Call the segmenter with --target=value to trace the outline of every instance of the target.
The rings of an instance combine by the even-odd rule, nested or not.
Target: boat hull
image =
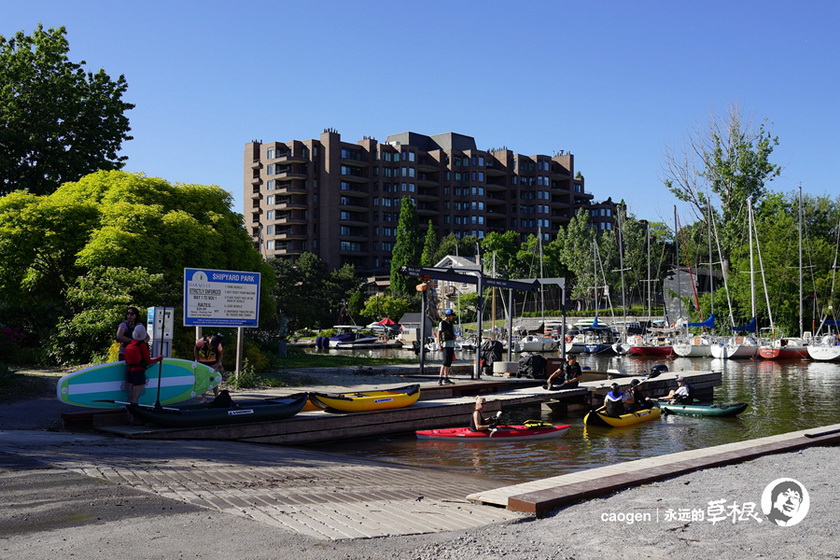
[[[627,351],[627,355],[644,356],[658,356],[663,357],[672,356],[675,354],[672,346],[630,346]]]
[[[310,399],[316,406],[331,412],[365,412],[406,407],[416,402],[420,396],[420,384],[415,384],[404,387],[386,390],[366,391],[342,393],[311,393]]]
[[[715,417],[723,417],[734,416],[743,412],[748,407],[748,403],[740,403],[720,405],[716,404],[670,404],[659,402],[659,405],[663,413],[670,414]]]
[[[144,421],[168,427],[203,427],[284,420],[295,415],[303,409],[308,400],[308,393],[294,395],[250,403],[241,403],[225,408],[212,408],[212,403],[174,407],[163,407],[158,409],[153,406],[127,405],[132,415]]]
[[[807,347],[788,348],[768,347],[760,347],[758,350],[758,355],[765,359],[789,360],[806,359],[809,357]]]
[[[436,429],[415,431],[418,439],[433,440],[484,441],[493,442],[545,439],[563,436],[569,429],[571,425],[560,425],[538,428],[532,428],[522,425],[513,425],[509,426],[501,426],[494,431],[488,432],[475,432],[466,427]]]
[[[660,417],[662,410],[658,407],[654,407],[647,409],[642,409],[635,412],[624,414],[618,417],[610,416],[604,413],[603,408],[589,412],[584,419],[584,424],[590,426],[600,426],[623,427],[629,426],[656,419]]]

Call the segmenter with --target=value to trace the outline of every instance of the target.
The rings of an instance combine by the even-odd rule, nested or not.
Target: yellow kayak
[[[393,389],[365,391],[342,393],[320,393],[314,392],[310,394],[310,401],[324,410],[335,412],[363,412],[406,407],[417,401],[420,395],[420,384],[416,384]]]
[[[660,407],[654,407],[647,409],[642,409],[616,417],[607,415],[603,407],[589,412],[584,419],[584,424],[589,426],[594,425],[621,427],[628,426],[647,421],[653,420],[660,417],[661,411]]]

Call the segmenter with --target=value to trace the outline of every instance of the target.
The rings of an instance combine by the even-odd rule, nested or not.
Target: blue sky
[[[384,141],[387,135],[409,130],[430,135],[451,131],[474,136],[480,149],[504,146],[524,155],[569,150],[595,199],[625,200],[636,217],[672,223],[675,200],[662,184],[665,147],[679,148],[691,130],[736,103],[756,122],[768,119],[771,132],[780,138],[772,159],[785,170],[769,187],[787,193],[801,185],[808,194],[838,196],[840,183],[840,0],[759,1],[440,1],[404,2],[356,1],[149,1],[139,2],[0,0],[0,34],[7,37],[20,30],[30,33],[40,21],[47,27],[67,26],[73,61],[86,60],[88,70],[103,68],[113,77],[124,74],[130,86],[125,99],[138,106],[129,112],[134,140],[125,143],[126,169],[179,182],[221,185],[235,196],[235,210],[242,212],[243,147],[249,140],[282,141],[317,138],[326,127],[336,128],[346,141],[355,142],[368,135]]]

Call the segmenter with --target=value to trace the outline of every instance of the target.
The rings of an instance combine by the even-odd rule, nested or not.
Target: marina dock
[[[475,395],[483,394],[487,401],[485,412],[505,411],[517,406],[545,404],[558,414],[570,416],[582,416],[593,406],[599,405],[613,381],[626,387],[634,377],[620,377],[609,379],[605,374],[604,379],[581,383],[578,388],[553,391],[545,390],[539,380],[521,380],[490,377],[482,380],[458,379],[454,385],[421,384],[421,400],[406,408],[356,413],[330,413],[323,411],[305,411],[283,421],[194,428],[161,428],[153,426],[127,426],[122,412],[95,415],[92,420],[93,428],[132,439],[167,439],[222,440],[283,445],[304,445],[359,438],[380,437],[426,429],[464,425],[474,409]],[[680,372],[698,393],[711,392],[713,387],[721,383],[721,374],[714,372]],[[676,386],[677,373],[664,373],[655,378],[646,380],[639,386],[651,397],[664,394]]]

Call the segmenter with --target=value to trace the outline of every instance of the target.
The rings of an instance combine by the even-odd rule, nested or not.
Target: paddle
[[[156,402],[157,406],[153,405],[149,405],[136,403],[131,403],[126,401],[122,401],[106,399],[99,399],[91,402],[104,402],[123,405],[130,405],[132,404],[139,407],[154,409],[180,412],[180,409],[176,408],[162,406]]]
[[[498,411],[493,419],[492,419],[490,423],[491,428],[490,435],[487,437],[492,437],[495,432],[499,430],[498,429],[497,425],[500,418],[502,414],[502,411]]]
[[[160,410],[162,407],[160,401],[161,380],[162,376],[162,363],[163,361],[161,356],[161,360],[157,363],[159,363],[159,370],[158,377],[157,392],[156,401],[154,407],[156,410]]]

